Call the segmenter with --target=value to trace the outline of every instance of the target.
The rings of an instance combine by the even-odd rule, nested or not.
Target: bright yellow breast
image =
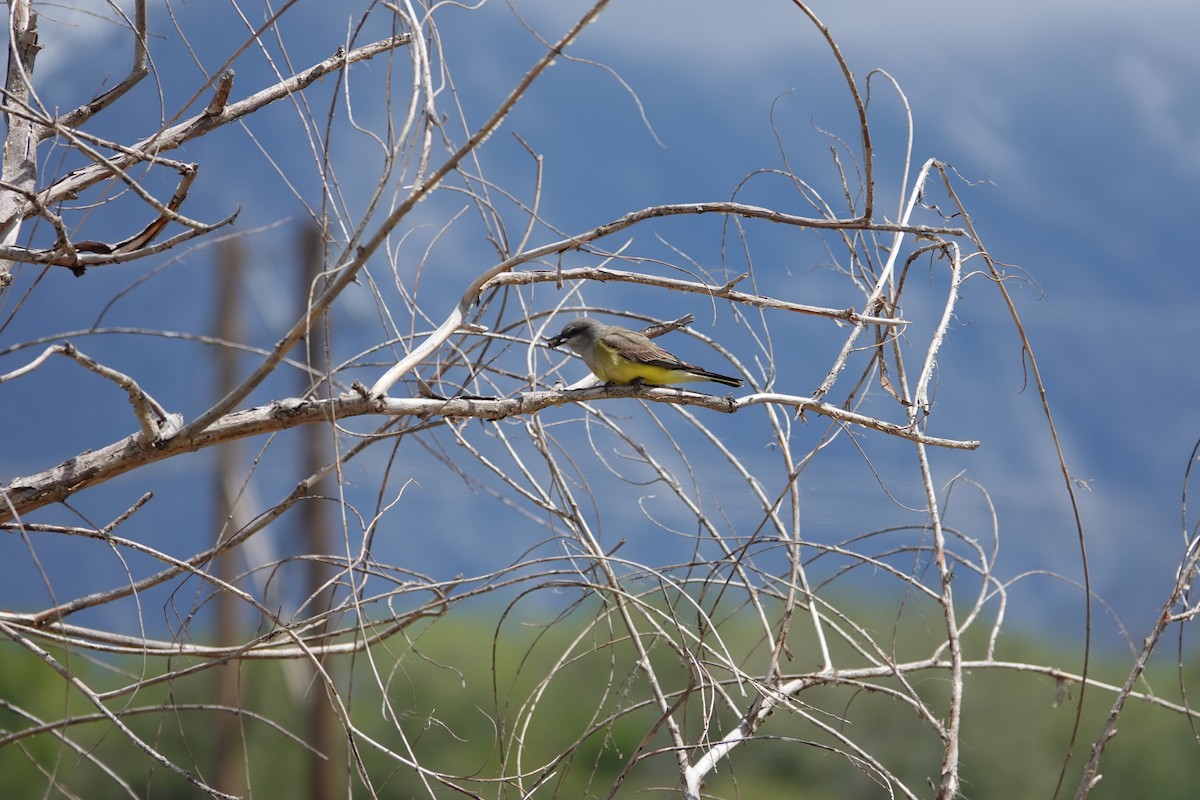
[[[594,357],[588,361],[589,368],[600,380],[619,385],[627,385],[640,379],[647,384],[664,385],[696,380],[696,377],[685,372],[636,362],[620,357],[612,348],[601,345],[595,348]]]

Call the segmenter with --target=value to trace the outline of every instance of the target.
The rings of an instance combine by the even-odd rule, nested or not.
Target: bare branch
[[[147,25],[146,0],[135,0],[134,20],[130,27],[133,34],[133,50],[132,63],[129,74],[120,82],[92,100],[65,114],[55,120],[55,124],[42,127],[39,131],[39,139],[45,139],[55,135],[59,130],[78,128],[96,114],[108,107],[123,96],[149,74],[147,39]],[[124,11],[114,4],[110,7],[124,17]],[[129,23],[127,16],[124,20]]]
[[[36,144],[40,135],[36,125],[9,112],[9,107],[26,107],[31,95],[30,79],[38,50],[37,17],[32,8],[32,0],[17,0],[9,4],[9,53],[4,105],[6,129],[0,178],[3,184],[0,190],[0,246],[11,246],[17,241],[25,206],[25,197],[35,192],[37,179],[37,159]],[[11,262],[0,259],[0,295],[11,282]]]
[[[324,400],[287,399],[262,407],[233,413],[199,431],[183,435],[166,431],[148,447],[135,436],[78,456],[44,473],[12,479],[0,494],[0,523],[12,519],[151,462],[237,439],[293,428],[299,425],[377,414],[416,418],[423,425],[431,418],[496,420],[536,413],[550,407],[605,399],[637,398],[660,403],[694,406],[730,413],[751,405],[774,404],[818,413],[846,424],[857,425],[931,446],[970,450],[979,447],[978,441],[961,441],[927,436],[910,427],[878,420],[808,398],[770,393],[752,394],[738,400],[673,388],[630,386],[599,386],[591,388],[524,393],[512,398],[467,398],[445,399],[413,398],[379,398],[360,393]]]
[[[75,195],[118,172],[122,172],[151,157],[179,147],[185,143],[253,113],[263,107],[303,89],[330,73],[410,43],[412,36],[404,35],[381,40],[329,58],[291,77],[235,103],[224,105],[219,114],[210,114],[208,109],[196,116],[160,131],[134,144],[125,152],[102,162],[72,172],[41,191],[39,198],[43,204],[49,206]],[[56,132],[66,132],[66,126],[52,124]]]

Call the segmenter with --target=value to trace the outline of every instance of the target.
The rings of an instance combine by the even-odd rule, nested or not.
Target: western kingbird
[[[622,385],[637,383],[660,385],[699,381],[712,381],[739,389],[743,384],[743,380],[708,371],[700,367],[683,362],[642,334],[622,327],[606,325],[592,318],[582,317],[567,323],[558,335],[548,338],[547,342],[552,348],[564,345],[581,357],[595,376],[608,383]]]

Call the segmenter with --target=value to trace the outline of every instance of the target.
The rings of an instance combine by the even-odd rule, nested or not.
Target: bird
[[[710,371],[682,361],[640,333],[615,325],[607,325],[593,318],[581,317],[567,323],[557,336],[547,338],[547,345],[557,348],[564,345],[581,357],[595,376],[606,383],[620,385],[639,384],[664,385],[688,382],[711,381],[735,388],[743,387],[743,380]]]

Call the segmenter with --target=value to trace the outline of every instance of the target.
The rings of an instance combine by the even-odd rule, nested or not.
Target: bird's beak
[[[546,337],[546,343],[549,347],[556,348],[563,344],[565,341],[565,337],[559,335]]]

